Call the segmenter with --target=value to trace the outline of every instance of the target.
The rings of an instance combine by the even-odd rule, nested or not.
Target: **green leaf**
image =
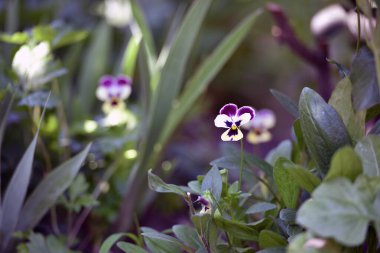
[[[330,59],[326,58],[328,59],[326,59],[328,63],[334,64],[338,69],[339,73],[342,78],[348,77],[350,74],[350,72],[348,68],[343,65],[339,63],[334,60]]]
[[[198,0],[193,3],[190,9],[187,13],[175,38],[172,46],[169,52],[168,57],[162,69],[160,79],[155,93],[154,94],[150,108],[150,113],[148,123],[148,131],[146,135],[146,142],[144,147],[143,154],[150,154],[153,150],[155,145],[159,140],[161,132],[164,131],[164,127],[174,101],[178,94],[184,77],[187,61],[191,53],[192,48],[203,21],[211,3],[211,0]]]
[[[288,163],[288,160],[284,158],[280,157],[281,158],[278,158],[275,164],[273,172],[274,181],[278,189],[278,191],[282,198],[287,208],[296,208],[300,191],[300,189],[298,185],[288,171],[284,165],[284,163]]]
[[[176,185],[171,184],[167,184],[160,178],[157,175],[153,174],[151,168],[148,172],[148,176],[149,188],[154,191],[164,193],[174,193],[183,197],[185,197],[187,196],[185,191],[180,187]]]
[[[283,93],[274,89],[269,90],[276,99],[283,107],[286,110],[293,116],[296,118],[300,117],[299,116],[299,111],[297,103]]]
[[[352,97],[354,109],[358,111],[370,108],[372,106],[380,102],[380,98],[378,82],[376,74],[375,62],[374,57],[371,51],[367,48],[361,48],[360,50],[354,59],[352,65],[352,69],[350,77],[352,84]]]
[[[173,237],[165,234],[154,231],[151,231],[147,232],[143,232],[142,235],[147,246],[152,252],[159,253],[177,252],[181,252],[181,249],[187,249],[180,241]]]
[[[99,251],[99,253],[109,253],[109,252],[114,244],[122,237],[126,236],[128,234],[126,233],[118,233],[110,236],[103,242]]]
[[[28,33],[24,32],[17,32],[12,34],[0,33],[0,41],[2,41],[8,43],[15,44],[19,44],[21,45],[27,43],[29,39],[29,37]]]
[[[32,33],[33,40],[40,42],[41,41],[46,41],[51,42],[55,38],[57,31],[56,33],[55,29],[48,25],[40,25],[33,28]]]
[[[356,140],[362,138],[365,134],[365,123],[366,111],[362,111],[356,112],[353,107],[351,98],[352,94],[352,86],[351,82],[349,78],[345,78],[339,82],[333,92],[329,100],[329,104],[333,106],[337,111],[341,117],[352,139]]]
[[[353,181],[355,180],[357,176],[361,174],[363,170],[361,161],[359,157],[355,152],[353,148],[349,146],[347,146],[340,149],[336,152],[332,158],[331,165],[329,170],[324,180],[329,180],[334,179],[340,177],[345,177]]]
[[[270,230],[262,230],[259,235],[259,245],[261,249],[269,248],[286,246],[288,244],[287,243],[286,239],[282,236]]]
[[[127,253],[146,253],[148,252],[144,249],[136,245],[130,243],[122,242],[118,242],[116,246],[124,252]],[[98,253],[102,253],[101,251]],[[107,253],[109,252],[107,251],[106,251]]]
[[[284,253],[286,252],[286,248],[282,247],[272,247],[274,248],[269,248],[257,251],[256,253]]]
[[[294,224],[296,220],[296,211],[295,209],[285,208],[281,210],[279,214],[279,218],[283,221],[288,224]]]
[[[298,235],[291,241],[288,247],[288,253],[340,253],[345,252],[347,251],[342,251],[342,246],[332,240],[318,238],[314,237],[308,233],[305,232]],[[307,247],[306,243],[314,241],[318,242],[321,240],[325,241],[324,245],[320,248],[308,246]]]
[[[264,212],[278,208],[277,207],[277,205],[273,204],[274,203],[264,202],[257,202],[251,206],[246,210],[246,214],[264,213]]]
[[[304,189],[309,193],[313,192],[316,187],[321,183],[321,180],[316,176],[308,170],[300,166],[292,164],[288,164],[284,165],[286,168],[288,173],[292,176],[294,180],[299,186],[300,187]]]
[[[205,239],[211,250],[211,252],[218,252],[216,251],[216,247],[218,240],[218,230],[216,226],[215,222],[213,218],[210,214],[207,213],[199,214],[200,213],[191,216],[191,218],[192,222],[198,233],[201,237]]]
[[[39,184],[28,198],[22,209],[18,226],[19,230],[32,229],[36,225],[45,214],[55,203],[58,198],[70,185],[73,181],[86,157],[89,151],[91,144],[89,144],[85,149],[69,160],[59,166],[47,175]]]
[[[22,216],[20,216],[21,209],[25,198],[31,175],[34,156],[35,150],[37,144],[38,136],[38,131],[37,131],[32,141],[29,145],[23,156],[19,162],[7,187],[2,204],[2,211],[0,219],[0,230],[2,235],[1,239],[3,242],[3,247],[7,244],[10,237],[16,228],[17,223]]]
[[[183,242],[188,246],[193,248],[196,249],[202,246],[202,244],[199,239],[199,237],[195,229],[191,227],[184,225],[174,225],[172,228],[173,232],[177,238]]]
[[[328,170],[331,158],[337,149],[346,145],[350,145],[351,141],[345,125],[339,115],[332,106],[328,105],[316,92],[308,88],[304,88],[301,94],[299,104],[301,129],[302,129],[304,139],[307,147],[312,158],[316,163],[320,171],[325,174]]]
[[[123,56],[122,63],[122,67],[120,72],[132,78],[133,78],[138,54],[140,47],[140,43],[141,39],[136,36],[132,36],[129,41]]]
[[[378,136],[373,135],[369,135],[360,140],[356,145],[355,148],[356,153],[360,156],[362,162],[364,175],[365,174],[371,176],[380,176],[380,137]]]
[[[96,98],[95,94],[99,79],[102,75],[106,73],[107,61],[110,50],[111,44],[111,29],[106,23],[102,22],[97,25],[97,26],[92,33],[92,37],[87,49],[80,69],[80,73],[78,78],[79,94],[81,108],[83,112],[88,113],[92,107],[94,102]]]
[[[221,196],[223,184],[222,180],[222,176],[220,174],[219,169],[215,166],[213,166],[211,170],[206,174],[202,182],[202,186],[201,187],[202,193],[208,190],[216,200],[217,201],[219,201]]]
[[[374,205],[376,193],[370,185],[371,181],[365,177],[359,177],[353,185],[347,178],[338,178],[334,180],[322,183],[312,194],[312,198],[304,203],[298,211],[297,222],[308,229],[311,232],[322,237],[332,238],[346,246],[358,246],[364,242],[370,221],[379,221],[378,215],[374,209]]]
[[[238,238],[243,240],[252,241],[258,241],[258,237],[259,233],[251,226],[248,224],[231,220],[228,220],[220,216],[215,216],[214,219],[216,225],[221,229],[227,232],[232,236],[235,238]]]
[[[27,249],[28,249],[28,253],[80,253],[77,251],[73,251],[67,248],[64,241],[60,238],[52,235],[45,237],[44,236],[40,234],[33,233],[28,237],[29,241],[26,245]]]
[[[65,30],[58,32],[58,33],[54,38],[52,41],[52,46],[54,49],[78,42],[83,40],[87,38],[89,34],[89,32],[84,30],[74,31],[69,29],[65,29]]]
[[[287,159],[291,159],[292,148],[292,144],[291,141],[288,140],[284,140],[276,147],[270,151],[267,155],[265,159],[267,162],[273,166],[278,158],[282,157]]]
[[[176,103],[171,110],[170,116],[161,138],[161,142],[165,142],[171,135],[175,128],[180,122],[191,108],[191,107],[208,86],[208,85],[221,69],[236,50],[250,31],[253,24],[261,12],[260,10],[254,12],[239,23],[229,35],[225,38],[199,67],[195,73],[185,85],[185,89]]]
[[[18,104],[22,106],[24,105],[29,107],[33,107],[37,106],[42,107],[46,104],[46,108],[52,108],[56,107],[58,103],[58,99],[49,94],[51,93],[47,91],[36,91],[34,92],[29,94],[21,99]],[[49,100],[46,99],[50,96]]]

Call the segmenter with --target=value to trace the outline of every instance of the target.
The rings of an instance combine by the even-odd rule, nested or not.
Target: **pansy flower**
[[[123,100],[127,99],[131,93],[131,85],[132,81],[129,77],[121,75],[115,77],[108,75],[104,75],[106,76],[101,77],[99,81],[98,87],[96,91],[96,95],[98,99],[107,103],[112,107],[117,107],[123,104]]]
[[[269,130],[270,129],[274,127],[276,122],[276,118],[274,112],[268,109],[263,109],[258,111],[257,111],[256,115],[255,120],[244,126],[245,129],[249,130],[249,132],[247,137],[247,141],[253,144],[254,144],[264,143],[269,141],[272,139],[272,135]]]
[[[241,126],[251,121],[255,116],[255,112],[253,108],[249,106],[244,106],[238,109],[237,105],[230,103],[223,106],[220,110],[219,115],[215,118],[214,122],[216,127],[227,128],[227,130],[222,134],[221,139],[224,141],[237,141],[243,138],[243,134],[240,129]]]

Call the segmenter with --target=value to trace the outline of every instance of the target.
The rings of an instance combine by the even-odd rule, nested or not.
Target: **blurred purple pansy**
[[[255,120],[250,122],[251,123],[244,125],[244,129],[250,130],[247,136],[247,141],[253,144],[257,144],[267,142],[271,140],[272,138],[272,134],[268,130],[274,127],[276,122],[276,118],[274,112],[268,109],[263,109],[258,111],[257,111],[256,115]]]
[[[241,126],[251,121],[255,116],[255,112],[253,108],[249,106],[244,106],[238,109],[237,105],[230,103],[222,107],[219,113],[221,113],[215,118],[214,122],[216,127],[225,128],[229,129],[222,134],[221,139],[224,141],[237,141],[243,138],[243,134],[240,129]]]
[[[118,106],[122,101],[128,98],[131,92],[131,86],[132,80],[128,77],[123,75],[119,75],[115,77],[109,75],[105,75],[100,78],[97,90],[96,91],[96,95],[99,100],[104,101],[108,103],[114,107]]]

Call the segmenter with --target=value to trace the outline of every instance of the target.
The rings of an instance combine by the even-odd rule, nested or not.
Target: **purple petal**
[[[242,107],[237,111],[237,115],[238,117],[244,114],[245,113],[249,113],[251,117],[250,118],[251,121],[255,116],[255,112],[253,108],[249,106],[244,106]]]
[[[236,105],[232,103],[231,103],[224,105],[220,110],[219,114],[224,114],[231,117],[236,115],[237,112],[237,108],[238,109]]]
[[[106,87],[110,87],[112,84],[114,80],[112,76],[110,75],[105,75],[101,77],[99,81],[99,85]]]
[[[131,80],[129,77],[121,75],[120,75],[116,77],[117,83],[119,86],[130,85],[132,81]]]

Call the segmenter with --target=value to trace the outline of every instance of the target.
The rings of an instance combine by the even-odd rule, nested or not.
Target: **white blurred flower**
[[[129,24],[132,18],[132,14],[130,2],[127,0],[105,0],[104,5],[104,16],[109,24],[113,25],[117,27],[123,27]]]
[[[42,80],[47,71],[47,67],[49,62],[51,58],[50,52],[51,52],[50,48],[49,43],[45,42],[41,42],[35,46],[31,45],[22,45],[16,53],[13,59],[12,63],[12,67],[20,79],[24,84],[26,90],[34,90],[39,88],[43,84]]]
[[[254,120],[251,121],[242,128],[244,128],[250,131],[249,132],[247,137],[247,141],[253,144],[254,144],[264,143],[269,141],[272,139],[272,135],[269,130],[270,129],[274,127],[276,123],[276,117],[273,111],[272,111],[268,109],[263,109],[256,112],[256,116]]]

